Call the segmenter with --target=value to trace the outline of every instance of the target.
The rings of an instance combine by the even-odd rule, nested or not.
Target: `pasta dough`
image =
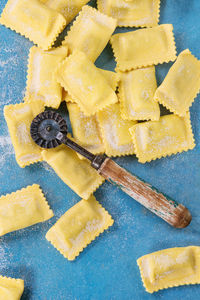
[[[152,28],[140,29],[136,31],[130,31],[130,32],[114,34],[111,39],[111,44],[113,48],[114,54],[117,64],[117,70],[122,71],[126,71],[143,67],[160,64],[165,62],[174,61],[176,58],[176,50],[173,33],[173,26],[170,24],[163,24]]]
[[[7,195],[0,197],[0,236],[4,235],[7,233],[17,230],[45,221],[49,219],[54,215],[52,210],[50,209],[48,204],[38,184],[34,184],[32,185]]]
[[[82,9],[72,26],[65,39],[64,44],[68,45],[71,52],[77,49],[85,53],[90,60],[94,62],[103,50],[110,39],[112,34],[116,28],[117,22],[116,20],[101,13],[95,9],[91,7],[86,5]]]
[[[64,88],[79,106],[81,110],[86,116],[90,116],[94,115],[97,111],[101,110],[107,106],[118,101],[116,94],[107,82],[107,81],[99,70],[86,56],[84,53],[76,50],[59,65],[55,75],[58,81]]]
[[[152,293],[159,290],[167,288],[172,287],[188,284],[200,284],[200,247],[194,246],[190,246],[188,247],[180,247],[167,249],[159,251],[140,257],[137,261],[138,266],[139,266],[142,279],[145,288],[147,292]]]
[[[30,49],[29,57],[28,72],[26,92],[26,100],[34,99],[37,100],[42,100],[45,104],[47,106],[54,108],[58,108],[62,100],[62,88],[58,82],[55,79],[53,75],[55,70],[60,62],[67,56],[68,52],[68,47],[64,46],[47,51],[44,51],[39,48],[35,46]]]
[[[154,99],[162,104],[167,107],[170,111],[175,113],[183,117],[187,112],[193,101],[200,89],[200,61],[195,58],[188,49],[180,53],[176,61],[169,71],[166,77],[161,85],[160,85],[155,94]]]
[[[102,153],[105,151],[103,143],[101,136],[99,125],[95,114],[95,116],[86,117],[80,110],[77,104],[73,103],[68,103],[67,106],[68,110],[73,133],[73,137],[75,138],[76,142],[86,149],[94,154],[97,154]]]
[[[56,11],[51,9],[44,5],[41,1],[37,0],[8,0],[0,19],[0,23],[22,35],[28,38],[44,50],[47,50],[52,47],[53,44],[59,34],[66,25],[66,21],[64,17]]]
[[[84,5],[89,1],[87,0],[42,0],[43,3],[49,7],[57,11],[62,14],[65,18],[66,20],[66,24],[69,24],[76,15],[78,14],[82,7]]]
[[[41,101],[29,101],[31,102],[9,105],[4,107],[4,114],[7,124],[15,152],[16,160],[19,166],[23,168],[24,167],[31,164],[42,160],[41,152],[41,148],[35,144],[31,137],[30,132],[30,126],[33,119],[40,113],[44,111],[44,103]]]
[[[180,117],[176,115],[170,115],[162,116],[159,121],[151,121],[137,124],[130,128],[130,132],[132,136],[135,148],[136,155],[141,163],[148,162],[157,158],[166,157],[164,156],[175,154],[179,152],[186,151],[195,147],[190,120],[190,116],[188,112],[185,117]]]
[[[43,150],[42,153],[43,158],[54,170],[61,179],[75,192],[81,197],[87,200],[91,194],[104,182],[104,178],[98,174],[98,172],[90,166],[90,164],[87,160],[83,160],[79,159],[75,152],[66,146],[64,144],[53,149]]]
[[[56,249],[66,258],[69,260],[74,260],[85,247],[101,233],[113,224],[113,219],[103,207],[98,203],[93,195],[87,200],[87,201],[83,199],[76,204],[67,211],[47,233],[46,236],[47,240],[51,242]]]
[[[141,27],[149,27],[157,25],[159,20],[159,16],[160,0],[104,0],[97,0],[98,8],[101,12],[106,14],[118,20],[118,26]]]
[[[105,151],[108,156],[116,156],[129,155],[134,153],[134,147],[129,130],[136,122],[134,121],[122,120],[120,113],[120,107],[119,102],[115,104],[110,106],[97,114],[98,119],[105,147]]]
[[[98,68],[98,69],[103,76],[107,81],[107,82],[113,90],[114,91],[116,91],[117,88],[120,80],[120,78],[119,74],[114,72],[105,70]],[[63,96],[63,101],[69,102],[73,102],[72,103],[76,102],[64,89]]]
[[[24,290],[24,280],[20,279],[11,278],[0,276],[0,299],[5,300],[20,300],[21,297]]]
[[[156,78],[155,73],[155,67],[154,66],[146,68],[138,69],[129,72],[121,73],[121,79],[119,91],[119,95],[121,107],[121,111],[123,119],[128,120],[159,120],[160,114],[160,109],[158,104],[153,99],[157,86]]]

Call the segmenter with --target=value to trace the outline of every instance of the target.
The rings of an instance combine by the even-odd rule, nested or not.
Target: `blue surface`
[[[93,299],[98,300],[111,299],[122,300],[161,299],[165,300],[174,299],[196,300],[200,299],[200,286],[187,286],[163,290],[151,295],[144,290],[136,262],[137,258],[145,254],[165,248],[179,246],[200,245],[200,105],[198,96],[191,108],[191,114],[192,124],[197,146],[194,150],[145,164],[139,164],[134,156],[115,159],[118,163],[150,183],[176,200],[181,202],[189,208],[193,216],[193,220],[189,228],[178,230],[171,227],[141,206],[132,199],[109,183],[105,183],[95,194],[97,198],[113,217],[115,221],[114,226],[89,245],[74,262],[69,262],[45,240],[45,233],[65,211],[79,201],[79,197],[66,186],[46,164],[40,163],[21,169],[16,163],[12,147],[9,141],[7,127],[3,117],[3,105],[13,103],[19,103],[23,99],[25,87],[28,52],[33,43],[1,25],[0,30],[0,155],[0,194],[9,193],[30,184],[36,183],[40,184],[55,214],[51,220],[17,232],[10,233],[0,239],[0,274],[15,277],[23,278],[25,282],[25,291],[22,299],[47,300],[64,300],[73,299],[82,300]],[[196,0],[162,0],[160,23],[173,23],[178,53],[188,47],[196,57],[200,59],[200,2]],[[109,45],[98,59],[97,65],[103,68],[113,70],[115,65],[110,47]],[[161,83],[171,64],[164,64],[157,67],[157,80]],[[0,11],[5,7],[6,0],[1,0]],[[119,29],[119,33],[128,29]]]

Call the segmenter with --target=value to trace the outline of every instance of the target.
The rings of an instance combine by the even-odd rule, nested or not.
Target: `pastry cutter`
[[[64,144],[77,152],[86,158],[91,162],[91,166],[95,169],[106,179],[120,188],[130,196],[148,209],[171,225],[177,228],[183,228],[189,225],[192,218],[188,209],[165,195],[164,195],[151,186],[135,176],[131,174],[112,160],[104,155],[94,155],[67,137],[68,130],[66,122],[61,115],[54,111],[44,111],[35,117],[31,124],[30,131],[32,138],[36,144],[43,148],[54,148],[62,144]]]

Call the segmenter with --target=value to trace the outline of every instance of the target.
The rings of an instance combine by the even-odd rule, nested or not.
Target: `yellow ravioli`
[[[196,246],[189,246],[187,247],[182,247],[172,248],[166,249],[142,256],[137,261],[138,266],[139,266],[142,279],[145,288],[147,292],[152,293],[162,289],[166,289],[166,288],[189,284],[200,284],[200,247]]]
[[[84,53],[77,50],[75,51],[61,63],[59,65],[56,71],[55,76],[57,80],[64,88],[79,106],[81,110],[86,116],[90,116],[94,115],[97,111],[101,110],[107,106],[118,101],[116,94],[110,86],[107,81],[99,70],[87,57]]]
[[[111,43],[114,53],[115,58],[117,63],[117,70],[123,71],[127,71],[133,69],[154,65],[161,64],[165,62],[174,61],[176,58],[176,50],[173,33],[173,26],[170,24],[164,24],[150,28],[140,29],[138,30],[124,33],[120,33],[113,35],[111,39]]]
[[[30,126],[33,119],[40,113],[44,111],[44,103],[41,101],[29,101],[31,102],[9,105],[4,107],[4,114],[7,124],[15,152],[16,160],[19,166],[23,168],[24,167],[31,164],[42,160],[41,152],[41,148],[35,144],[31,137],[30,132]]]
[[[54,215],[52,210],[50,209],[48,204],[38,184],[34,184],[32,185],[7,195],[0,197],[0,236],[4,235],[7,233],[24,228],[28,227],[37,223],[45,221],[49,219]]]
[[[118,20],[118,26],[141,27],[149,27],[157,25],[159,20],[160,0],[103,0],[97,0],[98,9],[103,13],[104,13]]]
[[[75,192],[81,197],[87,200],[91,194],[104,182],[104,178],[98,174],[98,172],[93,168],[91,166],[89,161],[79,159],[75,152],[66,146],[62,145],[53,149],[43,150],[42,153],[43,158],[54,170],[57,174],[63,181],[65,183]]]
[[[67,35],[63,44],[67,44],[71,52],[77,49],[85,53],[90,60],[94,62],[103,50],[110,39],[112,34],[116,28],[117,22],[116,20],[101,13],[94,8],[87,6],[84,6],[76,19]]]
[[[74,260],[87,245],[89,244],[101,233],[113,224],[113,219],[103,207],[98,203],[93,195],[87,200],[83,199],[76,204],[67,211],[47,233],[46,236],[47,240],[51,242],[54,247],[66,258],[69,260]]]
[[[97,154],[102,153],[105,151],[101,136],[99,125],[95,114],[95,116],[86,117],[80,110],[77,104],[73,103],[68,103],[67,106],[69,112],[69,116],[72,128],[73,136],[78,144],[79,144],[94,154]]]
[[[156,91],[157,85],[155,74],[155,66],[146,68],[138,69],[132,71],[121,73],[121,79],[119,91],[119,96],[121,107],[122,118],[129,120],[159,120],[160,114],[160,109],[158,104],[153,99],[155,91]]]
[[[53,75],[58,65],[68,54],[68,50],[67,46],[64,46],[47,51],[44,51],[39,48],[35,46],[30,49],[29,58],[28,71],[26,93],[26,100],[32,100],[30,99],[38,100],[42,100],[46,106],[54,108],[58,108],[62,100],[62,88],[60,84],[56,81]]]
[[[97,115],[102,136],[105,147],[105,153],[109,156],[120,156],[134,154],[134,147],[129,130],[133,125],[137,123],[135,121],[123,120],[120,113],[120,107],[119,103],[116,103],[99,112]]]
[[[20,279],[10,278],[11,277],[0,276],[0,299],[5,300],[20,300],[24,290],[24,280]]]
[[[169,71],[166,77],[161,85],[157,89],[155,94],[154,99],[162,104],[167,107],[170,111],[182,116],[186,114],[200,89],[200,61],[195,58],[188,49],[180,53],[176,61]]]
[[[151,121],[147,122],[139,123],[130,128],[130,132],[132,136],[135,148],[135,153],[138,158],[139,162],[143,163],[180,152],[189,150],[194,148],[195,146],[190,120],[190,116],[188,112],[185,117],[180,117],[176,115],[171,114],[171,115],[162,116],[159,121]]]
[[[111,71],[105,70],[98,68],[98,69],[100,72],[104,77],[107,81],[107,82],[113,90],[114,91],[116,91],[117,88],[120,80],[120,78],[119,74]],[[73,102],[77,102],[76,101],[72,99],[72,98],[64,89],[63,94],[63,101],[75,103]]]
[[[59,34],[66,25],[66,21],[64,17],[56,11],[49,8],[40,1],[38,0],[8,0],[0,19],[0,23],[22,35],[28,38],[40,47],[45,50],[47,50],[52,47],[53,44]]]
[[[103,76],[107,81],[110,86],[113,90],[114,91],[116,91],[117,88],[120,80],[120,77],[118,73],[106,70],[104,70],[100,68],[98,68],[98,69]]]
[[[59,12],[60,13],[64,16],[66,20],[66,24],[69,24],[72,20],[79,12],[81,10],[82,6],[86,4],[89,0],[40,0],[47,6]]]

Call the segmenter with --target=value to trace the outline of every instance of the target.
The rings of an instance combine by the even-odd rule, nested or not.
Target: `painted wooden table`
[[[45,240],[45,233],[65,211],[79,201],[79,197],[68,188],[56,175],[53,170],[44,163],[39,163],[21,170],[16,163],[6,124],[3,117],[3,106],[7,104],[18,103],[24,98],[28,53],[32,43],[26,39],[0,25],[0,194],[9,193],[30,184],[36,183],[40,184],[55,214],[54,218],[44,223],[12,233],[0,238],[0,274],[15,277],[23,278],[25,282],[25,291],[22,299],[47,300],[66,300],[70,299],[85,300],[89,299],[100,300],[108,299],[125,300],[161,299],[165,300],[174,299],[195,300],[200,299],[200,286],[186,286],[161,291],[152,295],[148,294],[143,288],[138,268],[136,264],[136,259],[145,254],[165,248],[171,247],[193,245],[200,245],[200,97],[198,96],[191,109],[192,124],[197,146],[195,150],[154,161],[143,165],[138,163],[135,156],[119,158],[115,159],[121,165],[189,208],[193,216],[193,221],[189,227],[181,230],[172,228],[160,219],[145,209],[124,193],[108,183],[101,186],[95,194],[100,203],[108,210],[115,220],[114,226],[89,245],[74,262],[69,262]],[[161,18],[160,23],[173,23],[178,53],[188,47],[196,57],[200,59],[200,2],[196,0],[161,0]],[[108,45],[96,63],[98,67],[113,70],[115,65],[111,49]],[[157,65],[157,81],[161,83],[171,64]],[[8,0],[0,0],[0,10],[1,12]],[[117,32],[124,32],[128,29],[117,29]],[[62,104],[61,111],[66,108]]]

